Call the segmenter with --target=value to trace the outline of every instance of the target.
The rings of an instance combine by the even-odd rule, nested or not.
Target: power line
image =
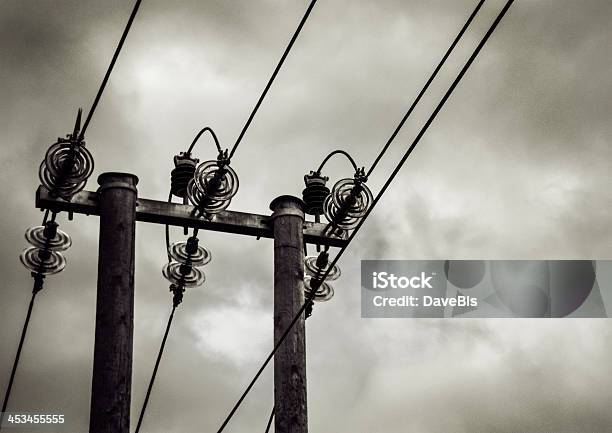
[[[307,9],[275,69],[241,131],[229,155],[229,159],[233,156],[271,86],[301,31],[311,12],[317,0],[312,0]],[[155,378],[173,316],[175,308],[174,306],[170,317],[158,356],[152,377],[151,378],[136,430],[136,433],[139,432]],[[218,151],[221,153],[220,144],[213,130],[209,127],[205,127],[197,134],[186,153],[189,155],[197,141],[203,133],[208,131],[212,136]],[[168,257],[170,260],[169,245],[170,236],[169,233],[169,225],[165,226],[165,238]],[[135,10],[131,17],[121,42],[122,45],[124,40],[134,15],[135,15]],[[172,190],[169,195],[168,202],[171,202]],[[99,98],[98,94],[94,107]],[[114,62],[114,58],[111,64],[111,69]],[[271,414],[270,423],[273,418]],[[135,8],[136,11],[138,5]]]
[[[43,289],[44,285],[45,273],[41,266],[35,271],[36,267],[27,267],[32,270],[31,275],[34,280],[31,298],[22,330],[18,346],[4,398],[1,412],[0,413],[0,431],[2,427],[2,422],[10,397],[14,380],[19,363],[21,354],[32,313],[36,295]],[[44,214],[42,224],[46,228],[41,232],[45,238],[44,245],[37,253],[38,258],[44,262],[43,258],[48,254],[52,254],[49,248],[52,240],[57,234],[57,226],[56,222],[57,212],[51,212],[47,209]],[[27,260],[22,263],[31,265],[35,264]],[[52,227],[55,229],[46,233],[47,227]]]
[[[419,93],[389,138],[372,164],[366,175],[368,177],[369,177],[386,151],[394,140],[422,97],[429,87],[448,58],[463,35],[486,0],[480,0],[475,8],[449,47],[440,61]]]
[[[78,132],[78,128],[80,124],[80,109],[77,116],[77,120],[74,133],[72,138],[82,142],[86,130],[96,109],[102,94],[105,88],[111,73],[140,5],[142,0],[137,0],[135,4],[114,54],[93,102],[92,106],[89,112],[82,129]],[[40,273],[34,272],[32,274],[35,280],[33,292],[22,331],[18,348],[12,369],[9,381],[3,402],[2,410],[2,414],[5,412],[11,392],[14,379],[19,362],[27,330],[31,316],[36,295],[42,289],[44,276]],[[46,223],[49,213],[48,209],[43,219],[43,225]],[[54,212],[51,220],[55,220],[56,213]],[[0,415],[0,430],[1,428],[2,415]],[[76,136],[78,134],[78,140]]]
[[[192,237],[188,238],[186,242],[180,242],[172,244],[172,247],[167,247],[169,262],[164,268],[162,272],[165,278],[171,281],[170,290],[173,293],[172,308],[158,354],[152,375],[150,379],[148,387],[135,432],[138,433],[141,427],[158,370],[172,323],[176,308],[182,303],[185,287],[193,287],[203,284],[205,279],[204,274],[196,269],[207,264],[210,259],[210,253],[204,248],[198,245],[198,239],[197,237],[198,229],[194,228]],[[172,266],[177,264],[179,265],[179,270]]]
[[[233,156],[240,143],[251,123],[261,104],[272,84],[297,38],[301,30],[308,18],[317,0],[312,0],[307,9],[295,32],[292,37],[275,69],[251,113],[247,121],[243,127],[229,155],[230,159]]]
[[[170,315],[158,354],[152,375],[150,379],[144,402],[139,417],[135,433],[139,433],[142,423],[147,407],[150,396],[156,376],[159,366],[169,332],[176,308],[174,304]]]
[[[312,0],[288,44],[257,102],[247,120],[229,154],[229,159],[232,158],[240,143],[256,114],[272,84],[299,35],[312,10],[317,0]],[[157,370],[161,357],[172,318],[171,315],[160,350],[155,368],[149,386],[136,431],[138,433],[141,425]],[[187,156],[190,154],[195,144],[202,134],[207,131],[211,134],[215,142],[218,151],[221,155],[221,150],[219,142],[212,128],[206,127],[199,132],[194,139],[187,152]],[[166,247],[168,251],[170,238],[169,231],[169,226],[166,224],[165,231]],[[171,202],[172,193],[171,191],[167,202]],[[171,254],[167,251],[169,259]]]
[[[428,119],[387,180],[358,224],[355,229],[350,235],[345,245],[340,250],[328,267],[321,280],[323,282],[333,268],[363,225],[363,224],[388,188],[429,127],[445,104],[477,56],[509,9],[514,0],[508,0],[474,51],[440,101]]]
[[[6,410],[10,396],[16,372],[24,342],[30,320],[33,308],[36,295],[39,292],[35,289],[39,281],[35,281],[35,287],[33,291],[27,312],[25,321],[23,326],[21,335],[18,347],[11,372],[9,382],[6,390],[0,415],[0,431],[2,428],[2,423]]]
[[[330,152],[324,159],[319,166],[316,172],[320,174],[324,166],[331,157],[337,154],[339,154],[343,155],[347,158],[355,172],[359,170],[356,163],[352,157],[346,151],[342,150],[335,150],[331,152]]]
[[[205,132],[209,132],[213,139],[218,152],[221,153],[222,151],[219,141],[213,129],[207,126],[200,130],[196,136],[194,138],[186,153],[189,154],[192,152],[195,145],[199,139]]]
[[[273,349],[267,357],[245,390],[228,415],[216,433],[221,433],[225,428],[239,407],[266,367],[278,349],[292,329],[295,324],[306,309],[307,302],[305,302],[296,314],[275,345]],[[313,291],[312,296],[317,292]]]
[[[84,123],[83,127],[79,136],[79,141],[83,140],[87,128],[96,109],[102,94],[105,88],[111,73],[125,41],[140,6],[142,0],[136,0],[132,11],[122,35],[111,60],[101,84],[95,97],[91,108]]]
[[[273,407],[266,427],[265,433],[269,433],[275,413],[275,407]]]
[[[512,4],[515,0],[508,0],[472,54],[438,104],[424,125],[375,198],[365,214],[349,237],[346,244],[342,247],[321,278],[321,284],[325,280],[374,208],[381,198],[425,133],[461,80]],[[291,330],[299,318],[312,303],[316,290],[312,290],[307,298],[277,342],[254,377],[230,412],[217,433],[221,433],[242,402]]]

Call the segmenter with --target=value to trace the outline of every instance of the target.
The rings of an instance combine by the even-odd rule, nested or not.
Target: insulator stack
[[[48,149],[39,169],[39,178],[42,184],[53,194],[66,200],[70,200],[72,196],[80,191],[84,188],[88,178],[92,174],[94,166],[93,158],[91,154],[85,147],[84,142],[76,143],[70,139],[61,139],[61,138]]]
[[[311,171],[310,174],[304,175],[304,181],[306,186],[302,193],[303,200],[305,204],[305,213],[312,215],[321,215],[325,212],[323,206],[325,200],[330,193],[330,189],[325,186],[329,178],[321,175],[317,172]]]
[[[237,174],[223,159],[216,160],[203,161],[196,169],[193,179],[189,183],[187,190],[187,194],[190,201],[196,208],[199,214],[204,216],[210,218],[215,214],[225,210],[229,205],[233,196],[237,193],[239,185]]]
[[[184,287],[196,287],[202,285],[205,281],[205,275],[202,271],[195,267],[175,262],[170,262],[164,266],[162,272],[164,277],[171,282]]]
[[[66,265],[66,258],[60,253],[70,247],[72,242],[68,234],[58,229],[58,224],[54,221],[49,221],[43,226],[37,226],[28,229],[25,234],[26,240],[33,246],[24,250],[20,256],[21,263],[35,275],[49,275],[57,273],[63,270]]]
[[[326,281],[333,281],[339,278],[341,274],[339,267],[334,264],[323,282],[322,279],[328,268],[328,253],[324,251],[317,256],[310,256],[305,258],[305,270],[307,275],[304,279],[304,290],[307,297],[312,295],[314,290],[314,296],[313,300],[319,302],[324,302],[330,300],[334,295],[334,291],[332,286]]]
[[[190,154],[181,152],[180,154],[174,156],[174,163],[175,167],[171,173],[171,191],[173,195],[185,199],[187,196],[187,190],[189,182],[194,178],[197,164],[199,160],[190,156]]]
[[[94,163],[92,155],[85,147],[85,143],[79,134],[81,118],[81,110],[79,109],[73,133],[66,136],[66,138],[58,138],[57,142],[50,146],[39,168],[39,177],[41,184],[47,188],[52,194],[66,200],[70,200],[73,196],[84,188],[88,179],[92,174],[94,167]]]
[[[205,281],[205,274],[198,268],[205,265],[211,261],[211,254],[209,250],[199,245],[199,241],[197,237],[191,236],[188,240],[174,243],[169,248],[169,254],[174,261],[169,262],[163,267],[162,272],[163,276],[179,288],[201,286]]]
[[[209,250],[199,245],[193,246],[193,241],[182,241],[171,244],[169,250],[170,256],[176,261],[183,264],[189,264],[196,267],[200,267],[209,263],[212,258]],[[198,238],[190,238],[194,240]]]
[[[344,231],[352,230],[356,227],[360,219],[364,217],[373,200],[372,194],[368,187],[359,179],[345,178],[337,182],[334,186],[330,195],[326,198],[323,206],[325,215],[332,227]]]
[[[27,229],[25,233],[25,237],[28,242],[35,247],[43,249],[48,249],[54,251],[66,251],[72,244],[71,238],[68,234],[57,228],[58,224],[52,221],[48,221],[44,226],[37,226]]]

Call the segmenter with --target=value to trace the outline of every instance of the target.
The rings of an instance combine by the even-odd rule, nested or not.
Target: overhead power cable
[[[33,290],[22,331],[18,347],[11,372],[4,398],[1,412],[0,413],[0,431],[2,428],[2,422],[6,411],[14,380],[17,368],[21,354],[25,338],[29,324],[32,312],[37,291]]]
[[[205,132],[209,132],[213,139],[218,152],[221,153],[222,151],[219,140],[218,139],[213,129],[207,126],[207,127],[202,128],[194,138],[191,144],[186,152],[187,155],[191,154],[195,145],[199,139]]]
[[[132,11],[125,28],[108,67],[94,100],[91,108],[88,113],[79,137],[79,141],[83,140],[86,131],[95,111],[115,64],[130,30],[135,17],[139,9],[142,0],[136,0]]]
[[[135,433],[139,433],[141,427],[148,403],[162,356],[170,329],[176,308],[176,305],[173,305],[162,341],[158,354],[154,368],[148,387],[145,398],[139,417]]]
[[[294,44],[310,14],[317,1],[318,0],[312,0],[309,5],[304,15],[278,63],[269,80],[247,120],[230,152],[229,157],[231,159],[243,138],[259,108],[266,95]]]
[[[211,255],[210,251],[199,244],[198,233],[198,228],[193,228],[193,235],[185,241],[177,242],[172,244],[167,248],[169,263],[162,269],[162,275],[171,282],[170,291],[173,295],[172,304],[172,308],[149,383],[143,404],[140,413],[135,433],[139,433],[149,401],[166,343],[173,320],[176,308],[182,303],[185,289],[202,285],[205,280],[205,274],[199,268],[209,263],[211,259]]]
[[[289,42],[278,63],[264,89],[241,131],[229,155],[225,154],[224,158],[229,162],[239,145],[250,125],[270,88],[299,35],[313,8],[317,0],[312,0],[309,5],[297,28]],[[139,432],[142,421],[155,378],[157,370],[161,357],[174,312],[174,307],[170,318],[158,357],[153,374],[151,378],[143,407],[141,411],[136,432]],[[214,132],[211,128],[205,127],[197,134],[187,152],[181,156],[196,161],[191,158],[191,152],[195,144],[202,134],[208,131],[212,136],[221,157],[223,154],[219,142]],[[169,245],[170,243],[169,226],[166,224],[165,233],[165,238],[168,257],[170,259]],[[168,202],[171,202],[173,191],[171,190],[169,195]],[[188,194],[185,190],[185,203]],[[175,164],[177,164],[177,160],[175,156]],[[195,164],[191,164],[195,169]],[[194,177],[191,174],[189,178]],[[270,419],[270,424],[272,418],[273,414]],[[228,165],[226,169],[230,169]]]
[[[263,363],[249,384],[228,415],[216,433],[221,433],[225,428],[241,404],[244,399],[248,394],[280,346],[291,331],[294,325],[305,311],[307,303],[305,302],[287,327],[274,346],[272,350]],[[312,295],[314,298],[315,291],[313,291]]]
[[[410,116],[421,99],[456,46],[486,0],[480,0],[471,14],[453,41],[421,90],[389,138],[372,164],[365,177],[369,177],[400,131],[407,120]]]
[[[355,229],[351,233],[345,245],[340,250],[321,278],[324,282],[328,275],[352,241],[368,217],[399,172],[410,155],[418,144],[465,74],[499,24],[514,1],[515,0],[508,0],[484,36],[442,98],[401,159],[383,186],[374,199],[364,216],[359,222]]]
[[[324,159],[319,166],[316,172],[316,173],[320,174],[324,166],[331,157],[337,154],[343,155],[347,158],[355,172],[359,171],[357,165],[355,161],[346,151],[342,150],[335,150],[331,152],[324,158]]]
[[[274,417],[275,413],[275,407],[273,407],[266,427],[265,433],[269,433]]]
[[[507,12],[515,0],[508,0],[472,54],[446,92],[414,140],[398,163],[393,171],[375,198],[364,216],[349,237],[346,244],[342,247],[319,281],[324,282],[327,277],[354,238],[361,227],[399,172],[408,158],[445,104],[463,77]],[[217,433],[221,433],[274,355],[286,338],[295,324],[301,316],[312,304],[316,290],[312,290],[306,299],[274,346],[272,350],[266,358],[254,377],[230,412]]]
[[[92,118],[129,31],[142,1],[138,0],[135,3],[125,28],[82,128],[80,127],[81,113],[79,108],[73,134],[69,135],[70,139],[61,141],[52,146],[46,155],[40,170],[41,183],[60,196],[67,199],[83,187],[93,168],[93,160],[83,146],[72,147],[67,144],[82,143],[87,128]],[[51,223],[55,227],[47,227],[48,209],[43,219],[44,231],[41,227],[32,229],[33,238],[36,242],[38,232],[45,237],[44,246],[25,251],[22,255],[22,261],[26,267],[33,269],[34,286],[27,313],[4,399],[0,416],[0,430],[2,426],[2,419],[7,407],[31,316],[36,295],[42,289],[45,275],[58,272],[65,266],[65,259],[56,250],[59,245],[54,245],[52,249],[50,243],[57,242],[70,242],[66,239],[61,237],[56,239],[57,227],[55,220],[56,213],[53,211]],[[79,158],[80,170],[67,173],[67,161],[74,163]],[[51,187],[60,181],[72,181],[73,184],[63,185],[58,189]],[[53,166],[49,167],[47,161],[51,162]],[[54,173],[56,169],[61,173]],[[68,147],[70,151],[66,154]]]
[[[25,238],[32,246],[24,250],[20,256],[20,260],[25,267],[29,269],[34,280],[32,294],[20,338],[17,350],[11,371],[0,414],[0,431],[2,426],[2,421],[7,408],[25,340],[37,294],[43,289],[45,276],[62,271],[66,264],[65,257],[60,253],[71,246],[71,240],[68,234],[58,229],[56,219],[57,213],[46,210],[44,214],[42,225],[29,228],[26,232]]]

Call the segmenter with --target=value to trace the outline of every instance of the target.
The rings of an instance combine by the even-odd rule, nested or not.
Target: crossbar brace
[[[195,207],[188,205],[138,198],[136,214],[136,220],[142,222],[184,227],[264,238],[274,238],[271,216],[250,213],[231,211],[224,211],[215,215],[212,220],[192,216]],[[53,197],[45,187],[39,186],[36,195],[36,207],[42,209],[58,212],[69,212],[88,215],[99,215],[98,200],[98,192],[82,191],[78,193],[69,201]],[[325,234],[326,224],[308,221],[304,221],[303,239],[307,243],[333,247],[341,247],[348,243],[346,239],[331,237]]]

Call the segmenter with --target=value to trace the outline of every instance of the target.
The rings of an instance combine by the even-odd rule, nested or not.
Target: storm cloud
[[[311,432],[596,433],[612,430],[611,331],[606,320],[472,320],[360,319],[360,259],[611,259],[612,183],[611,69],[612,3],[605,0],[517,0],[344,257],[332,302],[317,304],[307,326],[309,418]],[[369,166],[477,1],[319,0],[231,164],[240,176],[240,190],[230,209],[268,214],[269,201],[281,194],[301,194],[303,174],[315,168],[329,150],[348,149],[360,165]],[[86,137],[97,164],[87,189],[96,189],[95,176],[108,170],[138,174],[140,197],[166,199],[173,154],[185,149],[201,126],[213,126],[224,148],[232,145],[308,4],[303,0],[161,1],[144,1]],[[0,389],[5,389],[33,281],[16,257],[25,245],[23,230],[40,222],[41,213],[33,207],[38,165],[50,143],[71,131],[78,106],[88,110],[132,7],[132,1],[3,1],[0,5],[0,48],[1,214]],[[176,316],[142,430],[153,433],[215,431],[272,346],[272,241],[202,232],[201,240],[213,253],[204,287],[187,292]],[[66,413],[67,425],[55,431],[86,432],[88,423],[95,314],[97,219],[77,214],[71,223],[61,214],[61,228],[73,236],[66,271],[47,279],[45,289],[38,297],[8,410]],[[162,226],[139,224],[137,234],[136,309],[132,418],[135,426],[172,299],[160,271],[166,259]],[[370,185],[376,193],[504,2],[490,0],[372,177]],[[230,425],[232,433],[263,430],[272,406],[272,375],[268,369]],[[326,169],[332,181],[352,175],[344,160],[332,160]],[[195,151],[201,160],[216,157],[213,145],[204,136]],[[184,238],[178,229],[172,239]]]

